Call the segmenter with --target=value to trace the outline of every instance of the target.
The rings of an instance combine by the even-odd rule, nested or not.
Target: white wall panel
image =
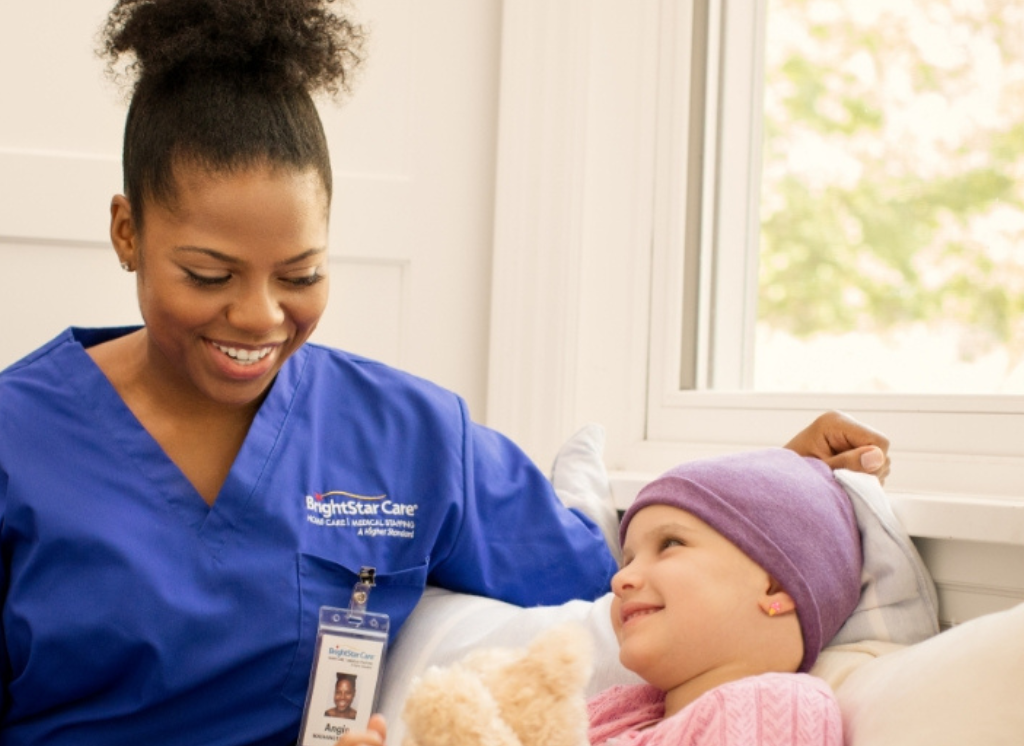
[[[122,92],[105,78],[105,64],[95,55],[96,35],[113,0],[50,0],[46,2],[1,2],[0,10],[0,148],[117,157],[120,150],[124,106]]]
[[[120,269],[113,250],[102,244],[59,244],[43,242],[9,242],[0,238],[0,306],[2,313],[0,324],[0,369],[48,341],[67,326],[113,326],[139,323],[139,313],[135,298],[134,276],[128,276]]]
[[[333,257],[330,263],[331,294],[328,306],[313,337],[314,341],[354,352],[399,367],[404,367],[404,341],[409,329],[409,308],[407,286],[409,263],[400,261],[367,260]]]
[[[485,418],[489,324],[501,7],[500,0],[365,0],[357,6],[370,15],[369,57],[352,97],[339,106],[322,105],[336,167],[336,189],[331,238],[342,255],[407,262],[405,279],[408,331],[402,338],[404,367],[463,394],[476,418]]]
[[[560,445],[575,429],[590,421],[607,425],[607,454],[621,452],[623,443],[642,436],[643,377],[646,354],[655,113],[654,84],[658,74],[656,53],[659,28],[658,0],[636,0],[626,4],[609,0],[518,0],[504,4],[503,45],[490,360],[489,422],[510,435],[539,463],[549,463]]]
[[[92,156],[69,152],[35,152],[26,150],[8,149],[0,151],[0,206],[0,236],[7,240],[26,239],[41,241],[60,241],[72,244],[85,242],[109,246],[109,208],[111,195],[121,191],[120,160],[112,156]]]
[[[940,619],[944,626],[950,626],[986,613],[1004,610],[1024,602],[1024,546],[1007,544],[956,540],[951,537],[947,539],[917,539],[916,544],[936,583],[939,597]]]

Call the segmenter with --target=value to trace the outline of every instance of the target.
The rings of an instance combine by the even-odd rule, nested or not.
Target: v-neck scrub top
[[[390,614],[394,633],[410,613],[427,583],[524,605],[551,604],[604,594],[616,567],[598,530],[579,514],[561,507],[548,481],[510,440],[470,421],[464,402],[449,391],[376,362],[313,344],[305,344],[281,368],[213,505],[209,507],[127,407],[84,349],[131,330],[70,330],[0,374],[0,557],[3,585],[0,744],[126,744],[290,744],[295,740],[307,688],[320,606],[346,606],[361,565],[378,570],[368,609]]]

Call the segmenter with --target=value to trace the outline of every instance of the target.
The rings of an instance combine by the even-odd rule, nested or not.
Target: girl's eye
[[[673,538],[668,537],[664,539],[663,538],[660,549],[665,550],[674,547],[681,546],[685,546],[681,540]]]
[[[189,281],[193,284],[200,287],[211,287],[225,284],[231,279],[231,274],[211,276],[199,274],[183,268]]]

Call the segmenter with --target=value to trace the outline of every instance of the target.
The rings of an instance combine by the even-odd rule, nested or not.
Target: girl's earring
[[[782,605],[780,601],[775,601],[770,604],[768,611],[768,616],[773,617],[778,614],[782,612]]]
[[[132,270],[130,264],[126,261],[122,261],[120,264],[121,268],[126,272],[131,272]]]

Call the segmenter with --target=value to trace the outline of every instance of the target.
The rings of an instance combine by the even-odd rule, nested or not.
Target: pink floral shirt
[[[842,723],[838,703],[829,687],[821,680],[806,674],[770,673],[742,679],[722,685],[706,693],[670,718],[664,720],[664,693],[648,685],[617,686],[596,695],[588,704],[590,723],[588,737],[593,746],[843,746]]]

